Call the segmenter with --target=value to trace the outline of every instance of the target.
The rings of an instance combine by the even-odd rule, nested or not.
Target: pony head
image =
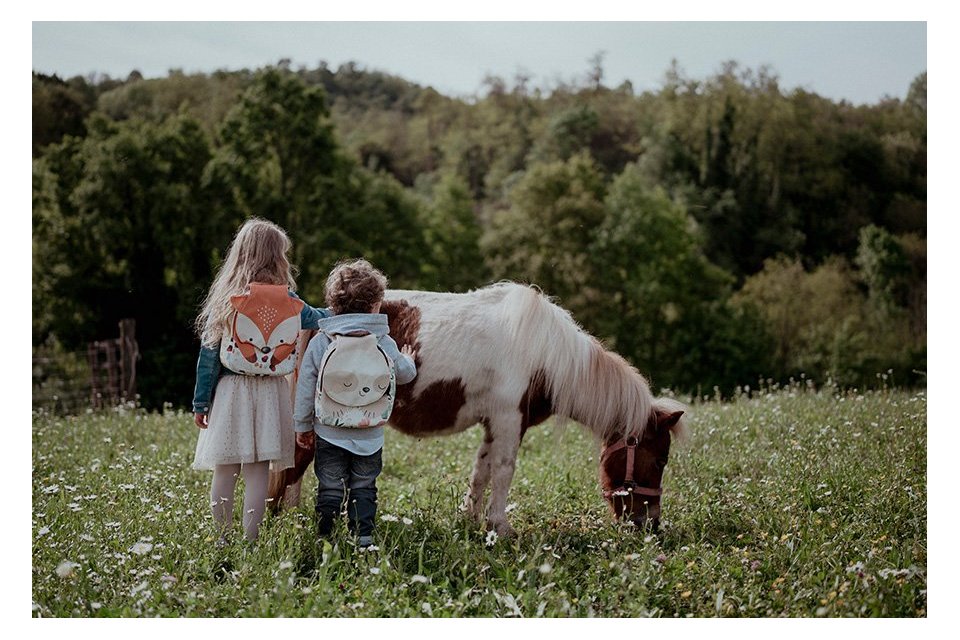
[[[665,401],[658,400],[646,426],[638,436],[612,437],[605,441],[600,460],[600,477],[603,494],[615,518],[628,519],[640,528],[650,523],[654,531],[658,530],[661,511],[662,477],[669,458],[671,438],[686,436],[686,428],[682,420],[684,413],[678,402],[675,406],[667,406]]]

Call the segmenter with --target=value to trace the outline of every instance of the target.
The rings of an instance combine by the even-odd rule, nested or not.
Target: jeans
[[[316,437],[314,468],[318,481],[316,508],[319,535],[329,535],[345,498],[349,492],[347,507],[349,531],[359,536],[369,536],[374,530],[377,499],[376,479],[382,469],[382,449],[369,456],[361,456]]]

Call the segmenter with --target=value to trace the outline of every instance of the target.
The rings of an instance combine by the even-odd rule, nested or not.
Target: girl
[[[244,479],[243,527],[247,541],[256,540],[264,511],[270,465],[279,470],[293,465],[295,446],[290,388],[285,377],[236,375],[220,363],[220,343],[229,326],[233,311],[231,297],[246,294],[251,283],[286,285],[291,297],[296,298],[292,268],[287,257],[292,243],[279,226],[263,219],[251,218],[240,227],[212,284],[195,324],[201,342],[193,406],[196,426],[200,429],[193,469],[212,469],[211,504],[213,518],[219,526],[222,542],[231,524],[234,492],[241,471]],[[331,314],[304,304],[300,315],[301,329],[315,329],[319,319]]]

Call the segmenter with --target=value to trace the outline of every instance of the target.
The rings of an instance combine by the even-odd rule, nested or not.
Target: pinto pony
[[[683,405],[670,399],[654,399],[645,378],[619,355],[604,349],[600,342],[582,330],[569,314],[531,287],[512,283],[500,283],[464,294],[388,290],[380,311],[388,316],[391,335],[400,346],[410,344],[416,351],[417,377],[412,383],[398,387],[390,425],[403,433],[417,437],[455,434],[479,423],[486,433],[478,452],[462,509],[503,536],[513,533],[506,515],[507,497],[522,439],[527,429],[554,415],[574,420],[589,429],[601,444],[600,473],[602,492],[615,516],[641,525],[650,520],[655,528],[659,521],[662,474],[668,458],[671,437],[684,435]],[[269,495],[277,509],[288,487],[298,482],[313,458],[313,451],[298,448],[295,467],[271,475]],[[484,492],[490,485],[490,499],[484,510]]]

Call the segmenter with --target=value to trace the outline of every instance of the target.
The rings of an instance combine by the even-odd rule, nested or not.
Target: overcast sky
[[[67,77],[98,72],[122,78],[135,69],[147,77],[160,77],[176,67],[186,72],[257,68],[289,57],[295,67],[315,67],[322,59],[334,68],[351,59],[366,68],[386,71],[451,95],[468,95],[480,91],[483,77],[490,73],[510,80],[520,69],[532,76],[533,85],[549,86],[556,80],[582,79],[594,54],[604,52],[605,85],[614,87],[629,78],[636,91],[658,88],[673,57],[690,78],[703,78],[716,72],[725,60],[735,60],[747,67],[771,66],[785,91],[801,87],[834,99],[869,104],[885,96],[904,97],[912,79],[927,68],[927,29],[922,22],[337,22],[33,22],[32,63],[35,71]]]

